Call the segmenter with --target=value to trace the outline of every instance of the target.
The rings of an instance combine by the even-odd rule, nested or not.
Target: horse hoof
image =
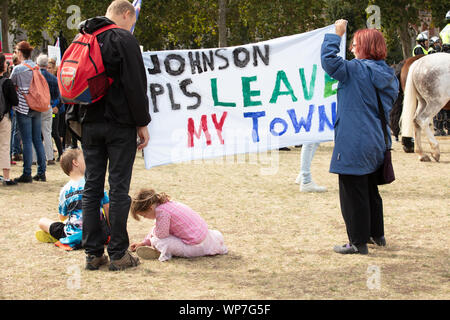
[[[403,146],[403,149],[405,153],[414,153],[414,147],[409,147]]]
[[[440,154],[433,154],[434,153],[431,154],[433,158],[436,162],[439,162],[440,158]]]
[[[403,149],[405,153],[414,153],[414,143],[412,138],[410,137],[402,137],[402,141]]]
[[[431,160],[429,156],[427,155],[422,155],[424,156],[420,156],[419,159],[421,162],[430,162]]]

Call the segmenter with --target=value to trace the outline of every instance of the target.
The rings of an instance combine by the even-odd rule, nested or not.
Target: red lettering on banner
[[[227,112],[224,112],[221,118],[219,123],[217,123],[217,119],[216,114],[212,114],[212,119],[214,123],[219,139],[222,145],[223,143],[224,145],[224,141],[222,137],[222,131],[224,123],[225,120],[227,116]]]
[[[205,133],[207,145],[211,145],[211,136],[209,133],[207,125],[207,117],[206,115],[202,115],[201,119],[201,123],[199,128],[198,131],[195,131],[195,127],[194,120],[191,118],[188,119],[188,147],[190,148],[194,146],[194,134],[197,139],[200,139],[202,130]]]
[[[188,118],[188,147],[190,148],[194,147],[194,135],[197,139],[201,138],[202,131],[204,132],[206,139],[206,143],[208,146],[212,144],[211,136],[208,130],[207,115],[202,115],[200,122],[200,125],[196,131],[195,124],[193,118]],[[219,139],[221,144],[224,144],[224,140],[222,136],[223,126],[227,116],[227,112],[224,112],[221,117],[218,123],[216,114],[212,114],[211,117],[213,122]]]

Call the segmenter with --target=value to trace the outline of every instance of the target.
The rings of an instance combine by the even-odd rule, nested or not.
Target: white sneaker
[[[326,192],[327,190],[327,188],[325,187],[316,185],[312,180],[310,183],[304,184],[302,183],[300,186],[300,191],[303,192]]]

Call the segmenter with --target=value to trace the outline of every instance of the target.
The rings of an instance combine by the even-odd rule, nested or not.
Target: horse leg
[[[417,107],[417,99],[418,101],[417,93],[413,79],[413,75],[412,74],[415,68],[414,64],[411,66],[412,61],[417,59],[411,59],[408,65],[402,69],[401,77],[402,81],[403,93],[403,104],[401,118],[401,127],[402,143],[404,151],[408,153],[410,152],[414,152],[414,145],[412,142],[412,138],[415,134],[414,133],[414,122],[415,114]],[[407,77],[408,73],[410,75]]]
[[[423,162],[427,162],[431,161],[431,160],[428,155],[424,154],[422,148],[421,133],[422,129],[421,126],[414,121],[414,125],[415,147],[415,152],[419,154],[419,160]]]
[[[431,153],[432,157],[437,161],[435,162],[439,162],[440,157],[440,153],[439,144],[433,133],[432,126],[431,122],[430,125],[425,128],[425,131],[427,135],[432,151]]]
[[[425,102],[420,96],[419,99],[419,108],[418,106],[415,119],[415,123],[424,128],[426,134],[432,150],[431,154],[434,159],[439,163],[440,155],[439,145],[434,135],[432,128],[432,126],[434,130],[434,126],[432,120],[434,116],[438,113],[445,104],[445,100],[439,99],[431,99]]]
[[[413,121],[415,142],[414,147],[415,152],[419,154],[419,160],[425,162],[431,161],[428,155],[423,153],[421,137],[422,135],[422,128],[429,127],[429,123],[428,119],[424,119],[423,115],[423,111],[426,110],[427,103],[421,96],[417,95],[417,100],[418,102],[416,110]]]

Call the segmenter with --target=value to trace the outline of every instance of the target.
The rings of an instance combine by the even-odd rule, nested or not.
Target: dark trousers
[[[109,195],[110,201],[109,216],[111,231],[111,238],[107,250],[111,260],[116,260],[121,258],[130,245],[127,230],[127,222],[131,200],[128,194],[136,152],[137,144],[136,140],[137,136],[136,128],[120,127],[105,123],[88,123],[82,125],[82,147],[86,165],[85,179],[86,181],[83,196],[82,206],[83,210],[83,227],[82,244],[85,249],[86,254],[100,256],[104,251],[104,239],[99,216],[100,201],[103,197],[106,171],[108,166]]]
[[[59,129],[59,114],[53,114],[52,125],[52,130],[51,134],[57,148],[58,152],[58,158],[60,158],[63,152],[61,138],[60,140]]]
[[[372,173],[367,175],[358,176],[350,175],[339,175],[339,190],[341,210],[345,223],[350,244],[360,245],[367,243],[370,236],[375,237],[384,236],[383,208],[382,199],[379,193],[376,181],[376,175]]]

